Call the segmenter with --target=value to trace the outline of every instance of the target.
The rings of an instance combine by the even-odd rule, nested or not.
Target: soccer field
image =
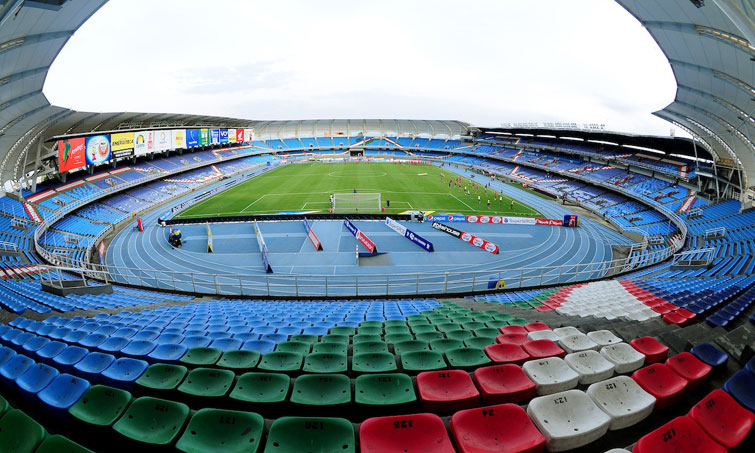
[[[402,163],[309,163],[284,165],[213,196],[181,212],[176,218],[186,218],[264,214],[287,212],[314,211],[326,213],[330,207],[329,196],[334,193],[352,193],[355,188],[358,193],[381,193],[381,207],[390,199],[390,208],[386,208],[385,212],[394,214],[414,210],[467,214],[479,213],[526,217],[537,217],[542,215],[528,206],[516,201],[504,196],[502,200],[494,200],[494,192],[490,189],[472,187],[472,181],[461,177],[461,187],[448,185],[449,177],[457,178],[456,174],[433,165]],[[376,213],[381,211],[375,206],[371,208],[360,207],[359,213]],[[489,198],[491,207],[486,206]],[[464,192],[465,185],[469,193]]]

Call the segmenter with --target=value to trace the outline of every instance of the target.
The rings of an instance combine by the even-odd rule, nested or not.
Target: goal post
[[[381,206],[381,193],[334,193],[332,200],[333,213],[373,212],[380,212]]]

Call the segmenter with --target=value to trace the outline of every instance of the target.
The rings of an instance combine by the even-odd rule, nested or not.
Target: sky
[[[453,119],[493,128],[504,123],[561,122],[605,124],[606,130],[669,136],[671,124],[650,115],[673,101],[676,85],[668,61],[646,30],[623,8],[611,0],[384,0],[368,2],[349,0],[211,0],[110,0],[73,35],[52,66],[43,91],[53,104],[85,111],[132,111],[186,113],[235,117],[256,120],[354,118]]]

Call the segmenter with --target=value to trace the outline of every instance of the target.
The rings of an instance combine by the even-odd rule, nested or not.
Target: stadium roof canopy
[[[469,124],[457,121],[428,120],[370,119],[333,119],[331,120],[301,120],[279,121],[266,121],[257,123],[255,133],[260,139],[277,138],[284,138],[302,136],[322,136],[357,135],[374,136],[378,135],[393,136],[420,136],[425,135],[433,137],[456,138],[469,134]]]
[[[616,0],[640,21],[656,41],[670,62],[678,85],[675,101],[654,114],[675,124],[707,144],[719,158],[738,162],[743,170],[741,186],[745,188],[755,185],[755,3],[750,0]]]

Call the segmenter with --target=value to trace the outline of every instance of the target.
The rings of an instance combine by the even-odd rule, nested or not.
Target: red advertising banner
[[[536,225],[557,226],[563,226],[563,220],[557,219],[549,219],[537,218],[535,219]]]
[[[85,138],[72,138],[74,139],[58,140],[59,172],[64,172],[73,170],[87,166],[86,165],[86,153]]]
[[[490,253],[495,254],[499,254],[499,246],[493,243],[476,236],[470,233],[463,232],[460,238],[463,241],[469,243]]]
[[[376,247],[374,243],[366,236],[359,230],[358,229],[356,236],[355,236],[358,241],[371,253],[374,253]]]
[[[239,143],[243,143],[245,140],[245,136],[244,129],[236,129],[235,134],[236,132],[236,142]]]

